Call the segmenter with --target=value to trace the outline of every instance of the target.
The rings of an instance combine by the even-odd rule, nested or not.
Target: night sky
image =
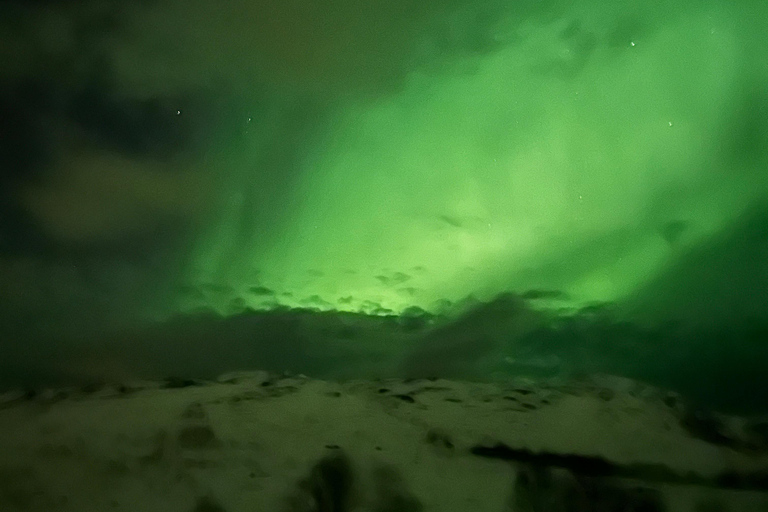
[[[202,0],[85,1],[5,1],[0,3],[0,316],[6,346],[20,347],[27,339],[140,328],[184,315],[207,314],[219,318],[282,307],[394,316],[417,307],[439,315],[510,292],[525,298],[527,307],[557,318],[606,304],[617,318],[637,326],[686,325],[705,330],[750,329],[768,322],[768,57],[768,7],[762,2],[587,1],[351,0],[234,0],[220,4]]]

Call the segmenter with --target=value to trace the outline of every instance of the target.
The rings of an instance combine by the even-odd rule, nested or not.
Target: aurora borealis
[[[441,298],[456,302],[470,293],[486,299],[506,290],[550,289],[563,291],[577,304],[621,301],[697,247],[721,233],[766,195],[764,146],[759,145],[747,161],[734,131],[734,112],[764,77],[743,39],[738,10],[712,4],[692,10],[657,4],[635,9],[597,4],[554,8],[550,16],[522,17],[502,10],[488,26],[475,27],[460,18],[460,30],[483,30],[481,49],[464,48],[405,73],[398,89],[375,98],[345,98],[331,105],[300,137],[298,150],[280,164],[290,169],[279,206],[269,205],[262,180],[252,172],[265,136],[257,128],[243,137],[253,164],[238,162],[228,177],[232,185],[209,243],[203,241],[189,275],[197,282],[226,284],[249,305],[258,306],[264,295],[247,293],[251,287],[274,289],[279,303],[334,309],[400,310],[413,304],[432,310]],[[225,311],[231,296],[224,294],[214,306]]]
[[[204,1],[158,0],[72,3],[16,0],[0,5],[0,200],[0,316],[10,340],[38,334],[122,329],[202,313],[223,317],[277,307],[387,315],[418,307],[436,314],[514,291],[557,317],[602,303],[638,325],[674,321],[721,326],[768,320],[768,201],[768,42],[768,8],[759,2],[502,1],[376,1],[238,0],[223,6]]]

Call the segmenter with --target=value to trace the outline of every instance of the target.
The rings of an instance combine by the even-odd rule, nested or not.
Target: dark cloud
[[[660,232],[665,241],[671,245],[675,245],[690,227],[690,222],[681,220],[676,220],[674,221],[670,221],[666,223],[660,228]]]
[[[449,378],[478,378],[483,372],[481,365],[487,358],[500,359],[499,352],[506,344],[511,343],[539,322],[538,314],[529,308],[523,299],[513,293],[503,293],[488,302],[481,302],[468,297],[463,303],[467,305],[462,309],[457,308],[458,314],[448,318],[426,333],[416,346],[411,349],[404,359],[401,369],[405,376],[423,378],[438,376]],[[431,317],[428,313],[412,309],[406,315],[404,311],[405,325],[412,327],[426,324]]]
[[[461,228],[463,225],[461,219],[454,217],[446,215],[441,215],[440,214],[439,219],[447,224],[452,227]]]
[[[275,296],[275,291],[269,288],[262,286],[254,286],[249,288],[249,292],[255,295],[260,296]]]
[[[200,289],[206,292],[217,294],[228,294],[234,291],[232,287],[228,285],[224,284],[212,283],[205,283],[200,285]]]
[[[602,41],[591,31],[583,27],[578,20],[573,22],[561,32],[560,37],[562,44],[568,49],[559,56],[550,58],[544,62],[533,67],[534,74],[566,79],[571,79],[580,74],[590,61],[592,55]]]
[[[385,285],[398,285],[406,282],[412,279],[412,276],[409,275],[402,272],[396,272],[391,275],[387,276],[383,275],[375,276],[375,278]]]
[[[407,287],[405,288],[397,290],[401,293],[411,297],[417,295],[420,290],[418,288],[414,287]]]
[[[737,98],[737,106],[731,112],[727,134],[719,146],[720,150],[719,155],[727,164],[748,169],[761,169],[764,164],[765,155],[768,154],[768,100],[764,92],[768,84],[763,80],[747,80],[741,89],[741,97]]]
[[[87,88],[75,94],[70,106],[71,119],[79,125],[96,144],[107,149],[132,156],[169,157],[179,152],[192,150],[202,140],[192,136],[191,120],[200,115],[188,106],[188,101],[176,98],[128,99],[114,98],[105,90],[94,88]],[[196,123],[203,124],[199,118]]]
[[[623,305],[626,311],[646,321],[678,320],[697,325],[740,325],[746,322],[761,322],[768,321],[766,294],[768,287],[768,205],[759,205],[752,208],[706,243],[689,250],[673,264],[636,291]]]
[[[301,300],[301,304],[312,306],[326,307],[331,306],[331,304],[318,295],[313,295]]]
[[[559,290],[552,290],[532,289],[522,293],[521,296],[523,299],[530,300],[553,299],[567,299],[568,295]]]
[[[5,260],[0,277],[41,293],[30,295],[26,304],[17,299],[14,306],[47,318],[45,323],[53,325],[53,318],[68,318],[70,324],[100,319],[134,316],[144,306],[154,305],[180,270],[178,260],[186,252],[198,213],[206,202],[201,171],[178,160],[177,156],[189,160],[193,149],[203,151],[212,111],[204,98],[182,90],[168,97],[136,98],[116,90],[114,71],[103,42],[121,37],[118,4],[90,5],[62,2],[40,3],[19,2],[0,6],[2,13],[16,12],[16,28],[0,36],[0,53],[15,48],[13,64],[0,79],[0,254]],[[9,270],[18,266],[23,261],[28,271]]]
[[[621,319],[620,308],[610,305],[600,305],[546,322],[517,338],[507,351],[512,362],[503,366],[505,372],[535,374],[536,369],[529,363],[550,360],[558,362],[558,373],[563,377],[600,373],[624,375],[683,393],[689,399],[708,407],[739,413],[755,413],[764,411],[768,389],[765,385],[762,370],[768,361],[768,349],[759,341],[766,336],[766,324],[744,325],[696,326],[691,323],[661,322],[649,326]]]
[[[620,17],[606,35],[605,41],[609,47],[616,49],[624,49],[632,42],[642,43],[649,36],[653,29],[649,26],[648,21],[636,15],[628,14]]]
[[[50,161],[53,142],[52,137],[47,133],[44,118],[39,112],[46,109],[45,98],[41,98],[30,84],[23,84],[12,87],[0,88],[0,180],[2,180],[2,190],[7,193],[10,187],[16,186],[19,182],[29,180],[39,176],[44,166]]]

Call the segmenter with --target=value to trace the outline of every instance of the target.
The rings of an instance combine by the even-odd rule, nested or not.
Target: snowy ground
[[[563,386],[522,381],[501,385],[438,380],[398,380],[334,382],[256,372],[224,375],[216,383],[176,380],[29,392],[8,392],[0,397],[0,511],[174,511],[185,512],[244,511],[327,512],[360,511],[390,512],[433,511],[555,512],[562,511],[768,511],[768,422],[716,416],[687,408],[678,396],[615,377],[597,377]]]

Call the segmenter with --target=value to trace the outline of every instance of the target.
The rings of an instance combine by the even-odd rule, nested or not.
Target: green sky
[[[722,261],[737,261],[742,282],[764,282],[765,268],[754,248],[763,241],[732,235],[748,216],[761,219],[768,189],[765,172],[768,161],[768,63],[765,37],[768,9],[762,2],[597,1],[335,0],[326,4],[300,0],[235,0],[224,9],[205,0],[163,0],[129,3],[116,0],[98,3],[37,5],[15,0],[0,7],[0,60],[7,63],[0,79],[0,179],[0,290],[9,319],[25,308],[41,308],[68,321],[87,310],[86,320],[153,315],[211,307],[224,314],[276,304],[379,312],[417,306],[432,309],[471,295],[487,299],[502,291],[561,290],[556,308],[609,300],[647,311],[654,297],[669,297],[662,310],[673,312],[682,299],[666,287],[733,294],[734,306],[757,301],[753,292],[740,299],[723,266],[702,275],[703,269]]]
[[[0,350],[0,383],[51,382],[62,376],[102,379],[175,376],[206,379],[232,369],[288,370],[320,377],[446,376],[456,378],[603,372],[630,376],[727,404],[735,400],[764,410],[768,294],[768,4],[763,0],[577,0],[227,0],[105,0],[78,2],[11,0],[0,3]],[[456,314],[444,322],[413,307]],[[333,312],[400,313],[399,319]],[[331,310],[320,314],[276,306]]]
[[[225,282],[250,305],[264,304],[264,296],[247,292],[252,285],[292,294],[277,297],[281,303],[295,305],[312,296],[323,300],[305,304],[353,309],[376,305],[397,310],[412,304],[431,309],[439,299],[457,300],[471,293],[486,298],[502,291],[541,288],[563,290],[576,303],[623,300],[704,242],[716,237],[766,194],[765,157],[744,161],[733,148],[734,117],[751,85],[768,78],[750,35],[762,22],[736,6],[717,4],[682,6],[667,1],[639,8],[596,2],[551,7],[547,14],[521,18],[516,12],[503,12],[484,29],[495,43],[481,52],[460,52],[408,70],[397,90],[372,98],[358,95],[332,102],[290,161],[295,184],[282,191],[275,207],[251,215],[259,233],[241,234],[243,210],[270,199],[260,172],[260,151],[269,152],[263,141],[282,128],[253,131],[229,163],[227,207],[220,209],[208,240],[201,240],[188,274],[196,283]],[[232,294],[224,293],[206,299],[226,312]],[[457,31],[472,29],[459,20]]]

